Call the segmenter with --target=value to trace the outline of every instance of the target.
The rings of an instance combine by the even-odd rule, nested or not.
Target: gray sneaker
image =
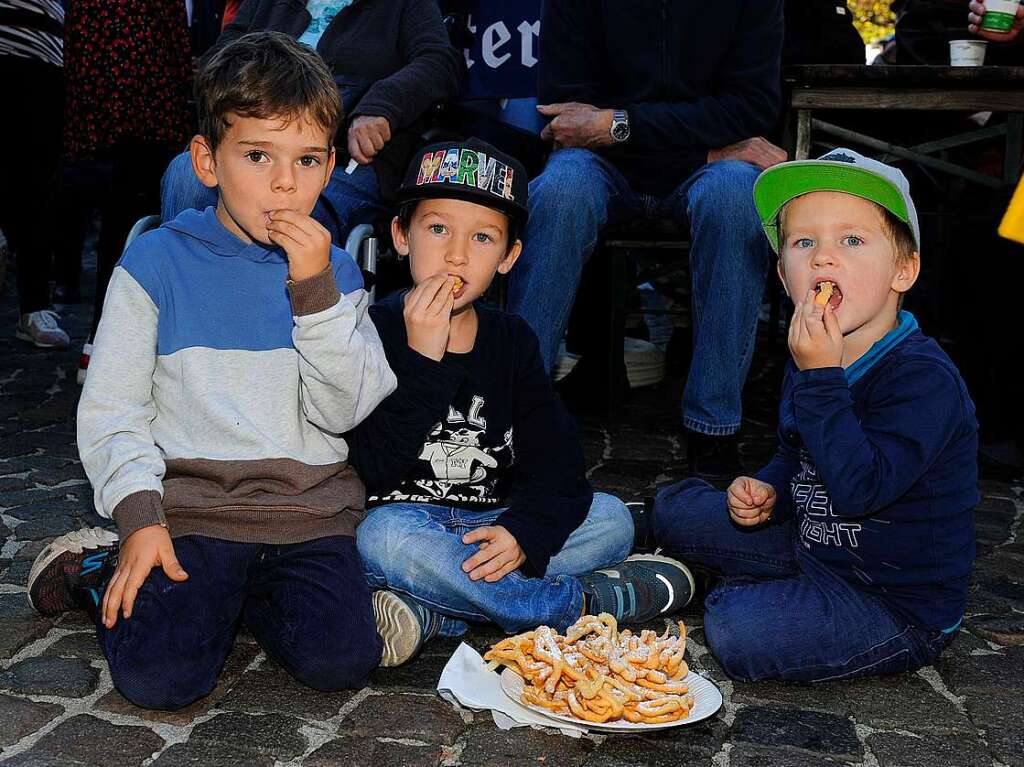
[[[636,554],[614,567],[592,572],[579,577],[586,597],[586,609],[589,614],[609,613],[622,623],[645,623],[659,616],[674,613],[686,606],[691,600],[695,587],[692,573],[683,563],[671,558],[654,554]]]
[[[69,336],[60,326],[58,322],[59,316],[55,311],[47,309],[20,315],[15,334],[18,339],[31,343],[38,348],[67,348],[70,342]]]
[[[388,590],[374,591],[372,605],[378,632],[383,642],[383,650],[380,663],[380,667],[393,667],[401,665],[413,658],[425,643],[436,634],[440,626],[440,618],[437,614],[404,595]]]

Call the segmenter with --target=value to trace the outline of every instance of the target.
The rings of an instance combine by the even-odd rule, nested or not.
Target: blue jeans
[[[108,661],[114,685],[129,701],[146,708],[174,710],[185,706],[211,692],[243,620],[267,654],[286,669],[300,682],[321,691],[360,688],[379,661],[382,645],[376,630],[370,596],[353,537],[332,536],[292,545],[243,544],[194,535],[174,539],[175,554],[190,577],[185,582],[173,582],[158,568],[153,569],[140,589],[130,619],[120,618],[111,630],[98,623],[99,642]]]
[[[653,524],[658,544],[687,563],[724,574],[724,584],[706,596],[705,631],[710,650],[730,678],[746,681],[773,679],[815,681],[912,671],[931,663],[956,633],[914,628],[874,596],[861,591],[804,552],[797,542],[795,521],[771,522],[757,529],[742,529],[730,521],[724,494],[701,480],[689,479],[662,490],[656,499]]]
[[[690,430],[717,436],[735,433],[741,425],[741,393],[753,351],[758,315],[770,258],[768,241],[763,233],[753,202],[753,185],[759,170],[744,162],[724,161],[703,166],[663,200],[635,192],[616,168],[601,156],[585,149],[563,149],[552,154],[544,170],[529,186],[529,221],[523,238],[524,250],[510,277],[509,309],[525,318],[538,335],[545,367],[550,372],[570,314],[582,270],[605,226],[640,217],[672,219],[691,232],[690,262],[692,282],[693,357],[683,396],[683,424]]]
[[[370,166],[358,165],[352,174],[346,174],[344,168],[335,168],[311,215],[331,232],[333,243],[343,246],[349,232],[354,226],[365,223],[374,223],[390,211],[381,196],[375,170]],[[186,151],[174,158],[168,166],[161,181],[161,221],[170,221],[185,209],[205,210],[208,206],[217,206],[218,189],[205,187],[195,175],[191,165],[190,153]]]
[[[357,530],[357,544],[366,569],[367,580],[374,589],[389,589],[404,593],[444,617],[439,633],[444,636],[459,636],[467,630],[466,622],[495,622],[509,634],[544,624],[563,630],[581,617],[583,597],[580,583],[575,576],[618,563],[627,557],[633,544],[633,527],[629,511],[618,498],[596,492],[586,520],[573,532],[559,553],[552,557],[544,578],[530,578],[515,570],[496,583],[471,581],[460,565],[477,551],[477,544],[464,544],[460,538],[471,529],[492,525],[504,509],[480,512],[421,503],[397,503],[373,508]]]

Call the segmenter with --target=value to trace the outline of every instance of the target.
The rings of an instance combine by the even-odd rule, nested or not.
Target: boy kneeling
[[[80,606],[92,611],[115,686],[128,700],[146,708],[178,709],[210,692],[243,620],[265,651],[300,681],[323,691],[362,686],[382,649],[353,535],[364,508],[364,486],[346,462],[349,447],[339,434],[351,429],[396,387],[371,320],[359,270],[347,254],[331,246],[328,232],[308,216],[334,167],[333,135],[341,116],[341,104],[331,75],[315,52],[276,32],[243,37],[217,53],[198,76],[197,87],[201,134],[191,142],[192,162],[201,181],[220,190],[217,208],[185,213],[132,244],[113,273],[78,414],[78,445],[100,515],[114,518],[121,537],[100,528],[63,535],[40,553],[29,576],[29,600],[44,614]]]
[[[955,636],[962,619],[974,549],[973,507],[978,503],[975,410],[956,367],[935,341],[921,333],[913,316],[900,309],[903,294],[914,284],[920,267],[918,221],[905,177],[896,169],[840,148],[817,160],[786,163],[763,172],[755,187],[755,200],[767,234],[779,255],[779,274],[796,304],[788,338],[793,360],[786,371],[779,414],[779,449],[774,459],[753,477],[738,477],[724,494],[695,479],[664,489],[655,503],[654,536],[660,545],[692,564],[726,575],[726,583],[707,596],[705,627],[710,649],[730,677],[744,680],[781,679],[810,681],[909,671],[931,663]]]

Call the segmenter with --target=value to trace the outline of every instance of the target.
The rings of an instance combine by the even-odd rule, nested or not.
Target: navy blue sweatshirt
[[[544,575],[549,561],[586,517],[592,501],[592,490],[586,478],[583,452],[571,417],[557,398],[542,364],[536,335],[520,317],[477,303],[478,331],[472,352],[446,355],[438,363],[409,348],[403,316],[404,290],[369,308],[399,386],[346,439],[350,447],[349,460],[367,486],[367,506],[399,502],[420,502],[480,511],[508,507],[496,521],[514,535],[527,559],[524,569],[532,575]]]
[[[708,151],[768,132],[775,125],[780,103],[780,66],[784,32],[781,0],[717,0],[713,4],[688,0],[544,0],[542,11],[538,81],[538,103],[581,102],[602,108],[627,109],[632,132],[625,144],[600,150],[620,169],[637,192],[666,196],[707,161]]]
[[[779,497],[773,516],[780,520],[796,515],[801,549],[862,590],[872,593],[912,624],[923,629],[951,629],[962,619],[975,547],[973,509],[979,500],[977,469],[977,424],[974,407],[958,370],[938,344],[920,332],[912,315],[901,311],[899,325],[845,371],[838,367],[799,371],[791,363],[784,380],[779,423],[779,449],[773,461],[755,476],[773,485]]]

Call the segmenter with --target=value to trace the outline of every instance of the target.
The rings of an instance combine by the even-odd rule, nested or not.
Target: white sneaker
[[[92,343],[85,343],[78,361],[77,367],[76,378],[78,386],[84,385],[93,349]]]
[[[19,339],[30,343],[39,348],[67,348],[70,342],[68,334],[62,329],[58,323],[59,316],[55,311],[47,309],[21,315],[17,326],[15,335]]]

